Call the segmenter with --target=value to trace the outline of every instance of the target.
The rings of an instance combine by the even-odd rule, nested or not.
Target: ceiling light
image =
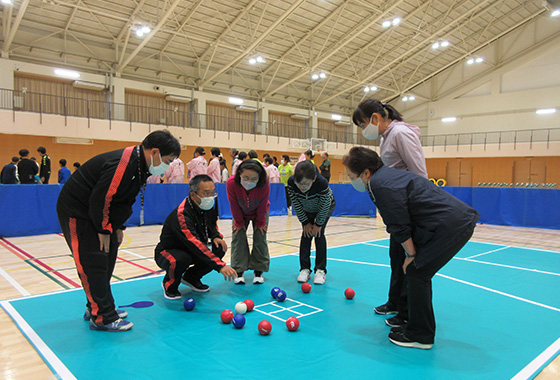
[[[144,26],[139,29],[143,32],[141,33],[147,34],[151,32],[151,28],[147,26]]]
[[[554,10],[551,14],[551,17],[558,17],[560,14],[560,9],[556,9],[558,10]]]
[[[249,60],[249,64],[253,65],[257,63],[257,60],[254,58],[250,58]]]
[[[137,29],[136,32],[135,32],[138,37],[143,37],[144,33],[142,30],[143,29]]]
[[[446,118],[442,118],[441,121],[445,123],[455,122],[456,121],[456,117],[444,117]]]
[[[327,75],[323,72],[322,71],[319,75],[319,76],[321,79],[325,79]]]
[[[471,58],[466,61],[466,62],[468,65],[472,65],[474,62],[474,58]]]
[[[404,96],[402,99],[403,102],[407,102],[408,100],[408,96]]]
[[[264,63],[266,62],[264,58],[261,56],[257,56],[256,59],[257,62],[260,63]]]
[[[438,49],[440,46],[439,42],[435,42],[434,44],[433,42],[432,49]]]
[[[314,80],[315,80],[319,79],[319,75],[318,74],[314,74],[310,77]]]
[[[392,24],[394,26],[396,26],[400,23],[401,19],[397,17],[398,18],[393,19]]]
[[[366,93],[370,91],[370,87],[366,86],[364,89],[364,93],[365,91]]]
[[[80,74],[77,72],[72,70],[60,69],[56,69],[55,68],[54,73],[58,76],[69,78],[76,79],[80,77]]]
[[[378,89],[378,87],[376,86],[370,86],[370,91],[377,91]]]
[[[481,57],[479,57],[475,59],[476,64],[477,63],[480,63],[484,61],[485,60]]]
[[[388,21],[384,21],[382,24],[383,28],[387,28],[391,26],[391,21],[387,20]]]
[[[341,120],[342,118],[342,116],[337,114],[332,114],[331,117],[333,120]]]
[[[229,97],[229,103],[237,105],[240,105],[244,103],[243,99],[235,97]]]
[[[551,114],[556,112],[557,111],[556,108],[552,108],[548,109],[540,109],[535,112],[538,114]]]
[[[411,96],[413,95],[409,96],[408,100],[410,101],[414,101],[415,100],[415,96]]]
[[[449,41],[445,40],[441,42],[441,46],[444,47],[448,47],[450,45]]]
[[[12,0],[2,0],[2,3],[7,5],[11,5],[12,4]]]

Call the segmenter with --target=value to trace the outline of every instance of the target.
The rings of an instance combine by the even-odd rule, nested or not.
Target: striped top
[[[310,189],[306,193],[302,193],[295,183],[294,176],[289,177],[287,187],[289,196],[299,221],[304,225],[310,223],[306,213],[316,214],[315,225],[319,226],[323,226],[334,208],[335,202],[333,194],[325,178],[317,173],[317,177]]]

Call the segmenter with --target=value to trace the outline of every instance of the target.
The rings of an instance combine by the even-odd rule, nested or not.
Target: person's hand
[[[263,234],[265,234],[267,231],[267,227],[268,229],[267,225],[265,225],[261,227],[257,227],[257,231],[258,230]]]
[[[220,273],[224,276],[224,279],[229,281],[237,277],[237,272],[231,267],[226,265],[220,269]]]
[[[245,229],[244,225],[243,227],[237,227],[234,223],[232,226],[232,231],[234,235],[238,235],[237,234],[240,230]]]
[[[45,183],[43,182],[45,182],[45,177],[41,177],[41,182]]]
[[[406,275],[406,270],[409,265],[414,261],[415,257],[406,257],[403,266],[403,271]]]
[[[213,241],[214,245],[217,247],[221,246],[224,253],[227,251],[227,243],[222,239],[218,237],[216,238],[214,238]]]
[[[100,243],[100,250],[106,253],[109,253],[110,241],[110,235],[108,234],[102,234],[98,233],[98,235]]]
[[[117,229],[116,234],[119,248],[122,243],[124,238],[124,235],[123,230],[119,229]]]
[[[313,229],[313,224],[309,223],[303,226],[303,235],[306,237],[312,237]]]
[[[320,237],[321,233],[321,231],[322,227],[318,226],[313,224],[312,227],[312,235],[316,237]]]

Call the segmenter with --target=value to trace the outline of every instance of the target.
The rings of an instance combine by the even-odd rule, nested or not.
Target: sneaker
[[[402,330],[397,332],[391,332],[389,335],[389,340],[393,343],[397,345],[402,347],[413,348],[417,348],[427,350],[432,348],[433,344],[429,344],[417,342],[415,342],[406,337],[405,333]]]
[[[397,314],[397,308],[391,302],[387,302],[387,303],[374,308],[375,313],[378,314],[382,315]]]
[[[300,283],[304,283],[308,281],[310,277],[310,270],[308,269],[302,269],[299,274],[297,278],[297,282]]]
[[[119,318],[123,319],[127,318],[128,314],[128,313],[126,310],[116,309],[117,313]],[[86,310],[83,316],[83,319],[87,321],[89,321],[91,318],[91,312],[90,310],[86,308]]]
[[[314,278],[314,284],[319,285],[321,285],[325,283],[326,279],[326,274],[324,270],[322,270],[318,269],[320,270],[316,270]]]
[[[165,287],[164,283],[162,283],[162,287],[164,290],[164,296],[166,299],[173,300],[181,299],[181,293],[177,290],[173,290],[165,289]]]
[[[202,283],[200,279],[192,280],[194,279],[188,279],[188,280],[183,277],[181,280],[181,283],[190,287],[193,291],[198,292],[208,292],[211,288],[207,285]]]
[[[115,332],[128,331],[133,327],[133,323],[129,321],[125,321],[119,318],[115,321],[105,325],[98,325],[91,320],[90,321],[89,330],[107,331],[111,332]]]
[[[396,327],[391,327],[390,332],[404,332],[406,328],[405,326],[400,326]]]
[[[245,281],[244,276],[242,271],[241,273],[237,273],[237,277],[234,280],[234,284],[239,285],[244,285],[245,283]]]
[[[405,327],[408,321],[398,315],[396,316],[385,320],[386,325],[392,327]]]
[[[255,271],[254,274],[253,284],[263,284],[264,282],[263,272],[259,271]]]

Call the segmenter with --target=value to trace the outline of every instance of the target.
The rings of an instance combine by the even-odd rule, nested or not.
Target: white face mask
[[[245,190],[249,191],[250,190],[256,187],[257,183],[256,182],[252,182],[243,180],[241,180],[241,184]]]
[[[285,163],[285,162],[282,158],[281,163],[283,166]]]
[[[351,181],[351,185],[355,188],[354,189],[360,192],[365,192],[366,190],[366,186],[362,180],[360,175],[357,178]]]
[[[215,203],[215,196],[211,196],[213,197],[200,197],[201,201],[200,205],[199,206],[201,209],[206,211],[211,209],[214,207]]]
[[[369,123],[362,131],[362,133],[363,137],[369,140],[374,140],[378,138],[379,136],[379,121],[377,125],[378,126],[373,125],[371,120],[373,119],[371,118]]]
[[[153,175],[157,175],[161,176],[162,175],[168,170],[169,166],[168,164],[164,163],[161,157],[161,154],[158,152],[159,157],[161,162],[160,165],[156,166],[153,165],[153,156],[151,156],[151,164],[149,170],[149,172]]]

